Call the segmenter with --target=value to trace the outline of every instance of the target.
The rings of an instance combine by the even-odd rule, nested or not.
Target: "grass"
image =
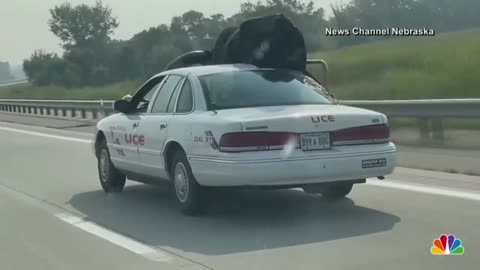
[[[478,73],[480,66],[480,29],[442,34],[435,37],[404,38],[349,47],[324,53],[311,54],[310,58],[324,58],[329,64],[329,88],[340,99],[408,99],[455,98],[480,98],[480,77]],[[319,73],[319,69],[313,65],[310,69],[312,73]]]
[[[133,94],[141,84],[141,82],[133,81],[126,81],[105,86],[91,87],[77,88],[67,89],[63,87],[55,86],[34,86],[28,83],[9,86],[4,87],[0,87],[0,99],[6,98],[19,99],[76,99],[80,100],[107,99],[118,99],[127,94]]]
[[[441,34],[435,37],[411,37],[354,46],[326,52],[309,54],[309,58],[324,58],[329,64],[329,89],[340,99],[399,99],[442,98],[480,98],[480,77],[477,73],[480,67],[480,29],[466,31]],[[0,98],[59,99],[116,99],[126,94],[135,92],[141,82],[129,81],[101,87],[92,87],[69,89],[54,86],[38,87],[27,84],[0,87]],[[320,72],[319,67],[311,66],[310,70],[313,74]]]

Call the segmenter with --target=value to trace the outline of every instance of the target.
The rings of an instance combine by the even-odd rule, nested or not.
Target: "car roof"
[[[163,76],[171,74],[181,75],[185,76],[189,74],[192,74],[198,77],[199,76],[207,75],[226,72],[242,71],[257,70],[264,70],[263,68],[259,68],[253,65],[245,64],[224,64],[220,65],[211,65],[195,66],[175,69],[169,70],[158,74],[154,77]]]

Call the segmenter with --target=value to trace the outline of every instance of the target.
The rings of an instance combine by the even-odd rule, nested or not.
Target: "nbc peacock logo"
[[[462,245],[462,241],[460,239],[456,239],[454,235],[451,234],[449,235],[442,234],[439,238],[434,240],[433,242],[433,246],[431,248],[431,254],[436,255],[463,255],[464,253],[464,249]]]

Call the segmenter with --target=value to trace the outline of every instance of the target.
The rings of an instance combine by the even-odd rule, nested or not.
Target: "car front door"
[[[154,94],[158,88],[162,85],[164,77],[157,77],[150,80],[142,86],[132,98],[130,102],[132,106],[135,110],[127,114],[121,113],[115,116],[116,117],[115,124],[110,127],[110,134],[113,138],[111,147],[112,149],[111,153],[112,159],[119,168],[132,172],[141,173],[140,159],[139,154],[139,145],[142,144],[142,138],[136,136],[138,127],[139,127],[141,118],[140,116],[147,111]]]
[[[184,79],[178,75],[169,75],[159,90],[153,98],[153,102],[146,113],[139,114],[139,126],[135,129],[135,133],[138,138],[142,138],[142,142],[139,146],[139,161],[142,167],[142,171],[149,176],[161,179],[168,179],[168,175],[164,167],[164,162],[162,152],[166,141],[169,128],[169,122],[174,112],[174,108],[179,88]]]

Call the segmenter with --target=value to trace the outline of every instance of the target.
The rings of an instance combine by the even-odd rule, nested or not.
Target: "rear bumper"
[[[297,185],[361,179],[380,176],[384,176],[392,173],[396,164],[396,147],[392,142],[379,148],[378,146],[371,151],[364,151],[360,153],[348,154],[329,153],[312,157],[280,159],[282,158],[270,159],[262,159],[236,160],[221,158],[189,156],[189,160],[193,173],[200,185],[209,186],[264,186],[287,185]],[[386,166],[380,167],[362,168],[362,161],[370,159],[386,159]]]

